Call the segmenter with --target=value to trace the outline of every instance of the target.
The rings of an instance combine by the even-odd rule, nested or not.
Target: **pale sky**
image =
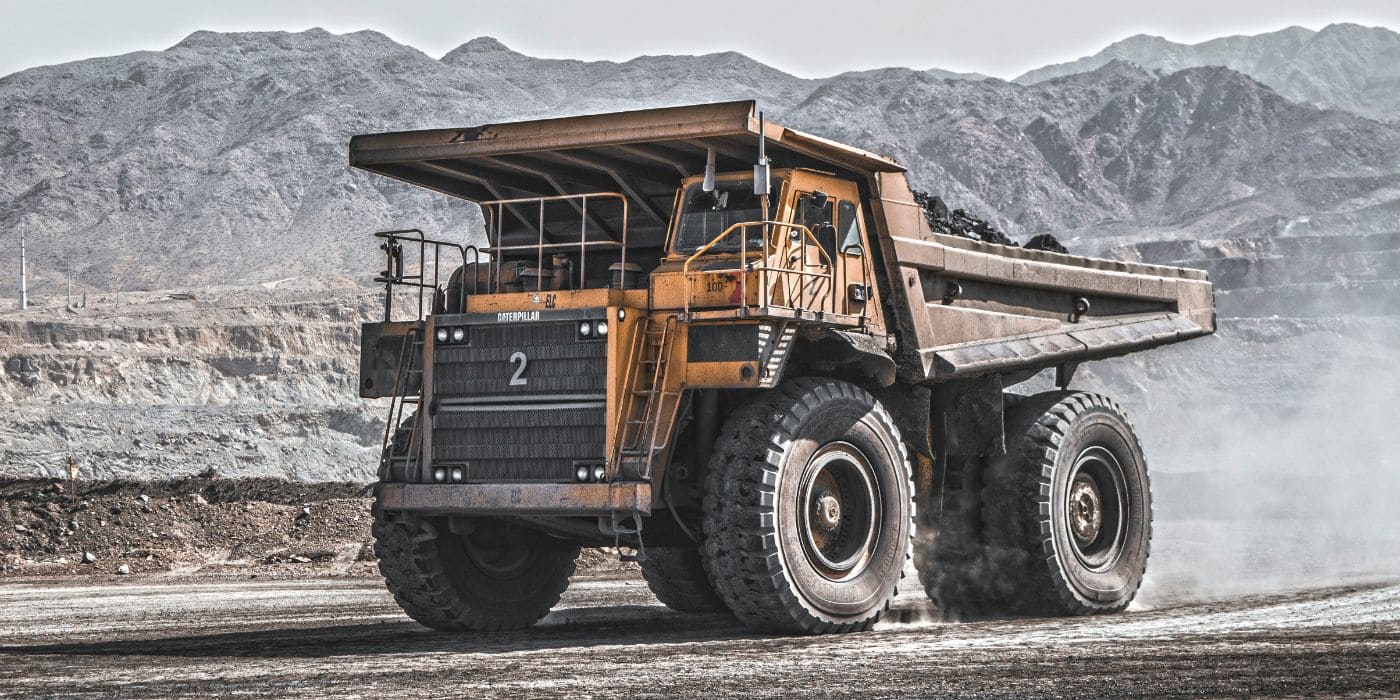
[[[1007,78],[1042,65],[1076,59],[1133,33],[1151,33],[1188,44],[1228,34],[1252,34],[1297,25],[1316,29],[1337,21],[1400,29],[1400,0],[1088,0],[1056,3],[979,0],[898,3],[875,0],[836,2],[832,0],[737,2],[731,0],[544,2],[536,0],[399,0],[391,2],[360,0],[242,0],[204,3],[187,0],[0,0],[0,77],[24,68],[85,58],[167,48],[194,31],[302,30],[318,26],[336,33],[371,28],[436,57],[477,36],[492,35],[517,51],[539,57],[622,60],[645,54],[693,54],[735,50],[798,76],[821,77],[849,70],[894,66],[976,72]]]

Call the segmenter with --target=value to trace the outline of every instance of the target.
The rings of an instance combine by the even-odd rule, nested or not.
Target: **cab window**
[[[834,257],[835,253],[836,241],[831,224],[832,220],[834,200],[827,196],[815,196],[811,193],[804,193],[799,197],[792,222],[808,227],[829,257]]]
[[[713,192],[704,192],[700,183],[695,183],[685,189],[673,248],[678,253],[694,253],[736,223],[762,221],[761,196],[754,194],[752,179],[717,182]],[[739,252],[740,240],[737,232],[711,249],[710,252]],[[770,192],[770,217],[776,217],[780,200],[781,180],[773,180]],[[758,250],[762,245],[762,227],[754,226],[747,230],[749,250]]]
[[[854,203],[847,201],[841,201],[838,207],[837,236],[840,243],[839,252],[846,254],[852,254],[859,255],[861,243],[860,231],[856,207]]]

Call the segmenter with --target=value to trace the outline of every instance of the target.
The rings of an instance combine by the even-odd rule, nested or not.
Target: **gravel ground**
[[[341,482],[306,483],[267,478],[218,479],[210,476],[166,480],[60,481],[39,479],[0,480],[0,578],[125,575],[152,573],[212,579],[360,576],[379,577],[370,534],[371,499],[364,484]],[[609,571],[628,568],[602,550],[586,550],[579,566],[584,571]]]
[[[167,574],[94,581],[12,580],[0,585],[0,697],[204,697],[218,695],[345,697],[393,697],[507,695],[629,696],[722,695],[768,696],[847,695],[878,696],[943,695],[980,697],[1171,696],[1394,696],[1400,693],[1400,584],[1352,587],[1170,607],[1099,618],[1009,620],[959,624],[936,622],[918,594],[898,598],[894,619],[869,633],[835,637],[779,637],[753,634],[725,616],[680,615],[659,606],[634,574],[576,579],[560,607],[532,630],[487,636],[447,635],[429,631],[405,619],[378,581],[364,579],[223,581],[182,580]]]
[[[424,695],[552,695],[589,696],[730,695],[1178,696],[1305,695],[1400,696],[1400,566],[1394,547],[1379,547],[1365,557],[1314,556],[1345,545],[1310,521],[1275,523],[1260,533],[1255,522],[1167,520],[1160,523],[1149,580],[1131,613],[1114,617],[1064,620],[1030,619],[945,624],[920,591],[905,588],[887,622],[869,634],[819,638],[758,636],[725,616],[679,615],[657,604],[634,569],[599,550],[588,550],[573,585],[556,611],[530,631],[484,636],[436,634],[408,621],[386,592],[367,544],[369,501],[358,483],[301,484],[269,479],[193,478],[161,481],[67,483],[39,480],[0,483],[0,697],[173,697],[223,695],[346,697],[416,697]]]

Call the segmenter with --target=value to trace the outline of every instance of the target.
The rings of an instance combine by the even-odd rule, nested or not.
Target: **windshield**
[[[753,193],[753,179],[717,182],[714,192],[703,192],[700,182],[693,184],[685,189],[674,249],[679,253],[693,253],[734,224],[744,222],[755,222],[763,220],[760,196]],[[712,252],[736,252],[740,250],[740,240],[737,233],[711,249]],[[769,219],[777,216],[781,180],[771,183]],[[748,229],[748,247],[752,250],[758,249],[762,242],[761,226]]]

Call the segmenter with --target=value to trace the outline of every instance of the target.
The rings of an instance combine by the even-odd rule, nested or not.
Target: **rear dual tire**
[[[1112,399],[1083,391],[1048,392],[1024,399],[1007,411],[1007,454],[998,457],[949,459],[937,538],[916,550],[916,560],[926,592],[949,618],[1018,614],[1050,616],[1099,614],[1123,611],[1137,594],[1145,572],[1151,537],[1151,497],[1146,462],[1131,423]]]

